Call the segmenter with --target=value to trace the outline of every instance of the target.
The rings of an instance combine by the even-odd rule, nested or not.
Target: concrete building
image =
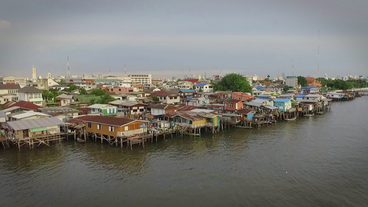
[[[298,88],[298,80],[297,76],[287,76],[286,78],[286,82],[285,84],[294,88],[294,89]]]
[[[4,76],[6,77],[1,77],[0,79],[0,83],[5,84],[19,84],[19,85],[21,88],[26,86],[27,84],[27,79],[25,78],[10,76]]]
[[[30,102],[38,106],[42,106],[43,100],[42,95],[42,91],[36,88],[28,86],[25,87],[18,90],[18,99],[19,101],[23,101]]]
[[[3,104],[9,101],[17,101],[18,99],[18,91],[20,88],[19,84],[0,84],[0,104]]]
[[[36,68],[33,64],[32,69],[32,79],[33,81],[37,80]]]
[[[152,82],[152,78],[151,74],[141,75],[137,75],[134,74],[127,76],[130,77],[133,83],[140,84],[150,84],[151,86]]]

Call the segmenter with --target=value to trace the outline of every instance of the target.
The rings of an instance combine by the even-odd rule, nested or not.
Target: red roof
[[[159,97],[161,97],[166,96],[164,97],[169,96],[177,96],[177,94],[173,93],[169,93],[165,91],[157,91],[152,93],[151,92],[150,97],[156,97],[154,96]]]
[[[178,111],[189,111],[195,109],[197,109],[199,107],[187,105],[177,105]]]
[[[241,109],[236,112],[239,114],[247,114],[251,112],[253,110],[249,109]]]
[[[22,101],[20,101],[16,103],[10,106],[10,107],[17,106],[23,108],[29,109],[31,110],[35,110],[35,111],[39,109],[39,108],[43,108],[44,107],[38,106],[30,102]]]
[[[199,79],[186,79],[183,81],[187,81],[193,83],[198,83],[199,81]]]

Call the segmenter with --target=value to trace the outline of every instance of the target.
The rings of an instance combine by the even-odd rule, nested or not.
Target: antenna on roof
[[[70,69],[69,58],[67,55],[67,78],[71,79],[70,78]]]
[[[319,78],[319,56],[320,52],[319,39],[319,35],[320,37],[319,32],[319,28],[318,31],[318,66],[317,64],[318,77],[316,78]]]
[[[124,66],[125,72],[125,77],[126,75],[126,63]]]
[[[292,75],[294,75],[294,59],[292,57]]]

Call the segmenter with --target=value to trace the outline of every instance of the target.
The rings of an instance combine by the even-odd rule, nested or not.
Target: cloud
[[[11,25],[11,23],[5,20],[0,20],[0,30],[6,29],[10,27]]]

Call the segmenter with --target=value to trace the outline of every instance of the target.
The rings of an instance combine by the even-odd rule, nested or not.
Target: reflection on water
[[[298,119],[292,122],[282,122],[259,129],[233,129],[213,135],[207,134],[201,137],[177,137],[147,144],[144,148],[136,145],[132,150],[93,142],[83,143],[66,142],[53,146],[20,151],[16,149],[0,150],[0,206],[122,206],[248,206],[367,206],[368,155],[367,128],[368,96],[347,102],[334,103],[332,111],[324,115]]]

